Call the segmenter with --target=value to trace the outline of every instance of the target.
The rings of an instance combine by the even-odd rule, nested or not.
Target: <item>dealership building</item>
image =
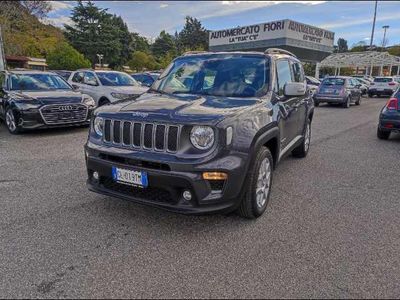
[[[281,48],[289,51],[295,54],[301,61],[317,63],[321,61],[333,52],[334,40],[334,32],[313,26],[286,19],[284,20],[276,21],[235,28],[213,31],[209,32],[209,50],[214,51],[264,51],[268,48]]]

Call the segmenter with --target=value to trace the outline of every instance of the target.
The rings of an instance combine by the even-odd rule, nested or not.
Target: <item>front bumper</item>
[[[342,103],[346,102],[347,98],[347,97],[331,95],[314,94],[314,100],[317,102],[322,103],[320,102],[335,103]]]
[[[88,176],[87,185],[90,190],[101,194],[108,195],[176,212],[187,214],[203,214],[213,212],[228,212],[237,208],[244,190],[246,169],[246,154],[235,153],[219,158],[215,158],[210,161],[192,164],[167,161],[158,162],[153,160],[146,160],[142,153],[127,153],[123,154],[114,152],[111,147],[107,149],[88,143],[85,148]],[[112,179],[112,166],[133,170],[147,172],[149,184],[147,188],[134,187],[116,182]],[[228,178],[221,182],[209,181],[202,178],[203,171],[218,171],[228,173]],[[193,198],[187,202],[182,195],[184,191],[190,191]],[[99,179],[95,180],[92,174],[96,171],[99,175]]]

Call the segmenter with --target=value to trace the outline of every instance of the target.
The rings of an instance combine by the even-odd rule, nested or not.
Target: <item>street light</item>
[[[385,25],[381,27],[384,29],[384,36],[382,42],[382,51],[383,49],[386,45],[386,33],[387,29],[391,26],[387,25]]]
[[[96,54],[99,60],[100,68],[102,68],[102,60],[104,56],[103,54]]]
[[[373,23],[371,35],[370,44],[369,50],[372,50],[374,35],[375,26],[376,18],[377,6],[378,0],[376,0],[375,3],[374,15],[373,19]]]

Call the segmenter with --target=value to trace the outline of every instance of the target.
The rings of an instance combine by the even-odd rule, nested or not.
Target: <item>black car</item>
[[[334,77],[328,77],[323,80],[320,85],[317,91],[314,95],[315,106],[319,106],[319,104],[324,102],[331,104],[341,104],[345,108],[349,108],[352,102],[357,105],[361,105],[361,84],[354,78],[343,76],[336,76]]]
[[[4,120],[7,127],[10,133],[15,134],[27,129],[67,126],[81,126],[90,123],[90,119],[95,106],[94,100],[89,96],[73,90],[71,86],[62,78],[58,75],[51,72],[46,72],[30,70],[21,71],[0,72],[0,118]]]
[[[154,72],[145,72],[141,73],[134,73],[130,75],[133,77],[133,78],[144,86],[150,87],[153,83],[153,82],[157,80],[157,79],[160,75],[160,73]]]
[[[378,138],[387,140],[392,132],[400,132],[400,88],[398,88],[393,94],[383,109],[381,110],[377,132]]]
[[[306,84],[302,63],[289,52],[277,49],[268,49],[266,53],[256,52],[202,53],[185,55],[174,60],[162,74],[149,91],[135,100],[124,101],[96,109],[85,150],[88,175],[87,183],[90,190],[182,213],[195,214],[220,211],[225,212],[236,210],[243,216],[249,218],[259,217],[265,210],[270,196],[273,170],[284,156],[291,153],[296,157],[305,157],[309,150],[314,106],[310,94],[306,92]]]

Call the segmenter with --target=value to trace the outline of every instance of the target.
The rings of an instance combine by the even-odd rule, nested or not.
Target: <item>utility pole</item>
[[[6,68],[6,64],[4,50],[4,45],[2,37],[2,29],[0,25],[0,71],[4,71]]]
[[[378,0],[376,0],[375,3],[374,15],[373,22],[372,30],[371,34],[370,45],[369,50],[372,50],[373,41],[374,37],[375,24],[376,20],[377,6]]]
[[[383,50],[383,49],[386,45],[386,32],[389,27],[391,26],[388,25],[386,25],[382,27],[384,30],[384,34],[382,42],[382,52]]]

